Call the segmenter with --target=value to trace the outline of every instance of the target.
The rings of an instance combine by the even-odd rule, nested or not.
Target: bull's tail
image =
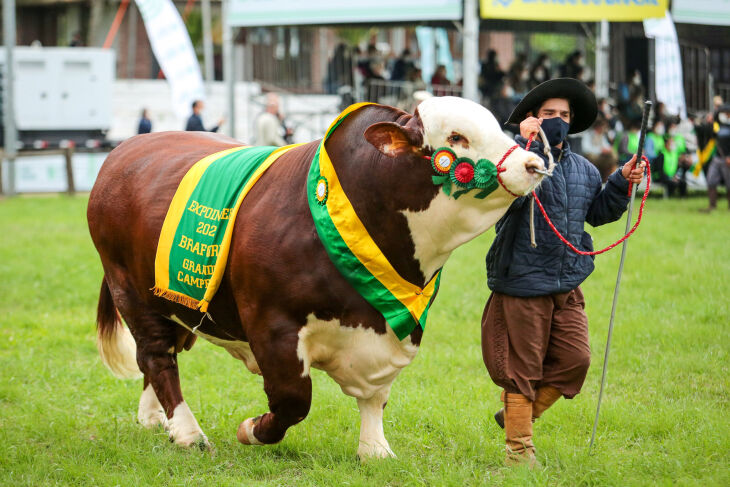
[[[141,372],[136,361],[136,344],[128,328],[123,324],[112,299],[111,293],[105,276],[102,282],[97,312],[97,345],[102,361],[116,377],[124,379],[141,377]]]

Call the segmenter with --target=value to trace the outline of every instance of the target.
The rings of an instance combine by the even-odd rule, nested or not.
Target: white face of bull
[[[480,190],[472,190],[456,199],[440,191],[426,210],[417,212],[405,211],[415,248],[415,256],[419,261],[424,276],[428,279],[442,266],[455,248],[479,235],[495,224],[515,199],[501,185],[484,199],[474,198]],[[487,159],[497,165],[504,155],[516,143],[503,133],[497,121],[491,113],[482,106],[466,99],[451,97],[435,97],[426,100],[419,105],[418,110],[424,130],[424,147],[433,150],[443,147],[451,148],[458,157],[467,157],[473,160]],[[502,165],[506,169],[501,174],[502,183],[514,194],[524,195],[532,191],[543,178],[533,170],[544,168],[543,161],[536,155],[517,147],[506,159]]]
[[[494,116],[483,106],[466,99],[454,97],[433,97],[424,101],[417,107],[424,130],[424,145],[434,150],[441,147],[450,147],[458,157],[467,157],[473,160],[487,159],[497,165],[507,151],[516,143],[504,134]],[[501,174],[502,181],[511,192],[520,195],[528,194],[541,180],[541,176],[535,173],[534,169],[543,169],[544,164],[538,156],[518,148],[512,152],[501,166],[507,170]]]

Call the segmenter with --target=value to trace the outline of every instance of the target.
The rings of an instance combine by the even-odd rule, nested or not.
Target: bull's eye
[[[462,146],[468,149],[469,143],[468,139],[464,136],[456,132],[452,132],[447,138],[447,142],[452,146],[457,145],[457,144]]]

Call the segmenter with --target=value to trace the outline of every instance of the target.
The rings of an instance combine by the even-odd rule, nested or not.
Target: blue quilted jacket
[[[535,233],[537,248],[532,248],[530,240],[530,195],[516,199],[508,211],[496,225],[496,237],[486,257],[489,288],[493,291],[509,295],[525,297],[567,292],[581,284],[594,269],[593,257],[577,255],[560,241],[550,228],[535,203]],[[565,141],[562,150],[553,148],[553,155],[557,164],[552,177],[546,177],[536,191],[547,213],[560,233],[580,250],[593,251],[592,237],[584,230],[584,222],[596,226],[618,220],[626,209],[629,201],[628,193],[628,182],[618,170],[611,175],[603,189],[600,174],[596,167],[583,157],[570,151],[569,144]],[[541,142],[533,142],[529,150],[544,158]],[[518,135],[514,138],[521,147],[525,147],[527,140]]]

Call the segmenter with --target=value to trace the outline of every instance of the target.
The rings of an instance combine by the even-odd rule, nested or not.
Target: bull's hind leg
[[[118,308],[128,325],[135,339],[137,346],[137,362],[145,378],[144,391],[141,396],[138,414],[141,423],[146,426],[162,423],[171,438],[176,444],[186,447],[196,445],[202,448],[210,448],[209,442],[183,398],[180,387],[176,348],[178,338],[177,325],[164,317],[149,311],[133,292],[115,294],[115,298]],[[163,408],[164,419],[154,412],[159,405]]]
[[[140,398],[138,410],[138,420],[141,425],[149,429],[160,425],[167,428],[167,418],[163,407],[159,401],[149,379],[145,375],[143,386],[143,392]]]
[[[255,418],[248,418],[238,426],[237,438],[241,443],[256,445],[277,443],[283,439],[287,429],[305,418],[309,411],[311,400],[311,380],[308,373],[304,374],[304,367],[297,354],[298,336],[294,325],[291,332],[281,333],[287,326],[281,323],[276,323],[265,332],[264,336],[250,337],[252,350],[260,367],[264,380],[264,389],[268,397],[270,411]]]

